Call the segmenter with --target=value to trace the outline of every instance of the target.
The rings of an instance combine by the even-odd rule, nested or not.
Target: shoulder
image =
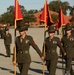
[[[34,38],[32,36],[28,35],[25,36],[28,38]]]
[[[70,39],[71,41],[71,38],[73,42],[74,40],[74,35],[71,34]]]
[[[11,37],[11,33],[7,33],[10,35]]]
[[[60,40],[60,38],[58,37],[54,37],[55,40]]]
[[[46,36],[45,41],[48,41],[49,39],[49,37],[47,37]]]
[[[64,39],[68,36],[65,35],[61,38]]]
[[[18,38],[20,38],[20,36],[15,37]]]
[[[74,39],[74,34],[72,34],[71,35]]]
[[[20,39],[20,36],[18,36],[15,38],[16,40]]]
[[[32,36],[28,35],[26,35],[26,38],[30,40],[34,39],[33,38]]]

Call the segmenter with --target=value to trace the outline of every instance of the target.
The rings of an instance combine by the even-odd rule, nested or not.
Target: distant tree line
[[[70,6],[68,2],[67,1],[63,2],[60,1],[62,0],[58,0],[54,1],[51,1],[49,4],[49,9],[52,11],[59,13],[59,9],[61,5],[63,12],[64,15],[68,15],[67,14],[68,9],[70,11],[69,15],[72,16],[73,16],[74,10],[74,6]],[[57,15],[53,14],[52,16],[54,23],[55,23],[58,17]],[[74,19],[69,20],[72,21]]]
[[[14,6],[9,6],[7,9],[7,11],[1,15],[0,16],[0,23],[6,23],[4,24],[9,23],[11,23],[9,24],[14,25]],[[20,5],[21,11],[22,11],[23,19],[24,22],[35,22],[36,20],[36,19],[33,14],[39,11],[35,10],[31,10],[27,11],[24,7],[25,6]]]
[[[68,15],[73,15],[74,9],[74,5],[73,7],[68,4],[70,3],[66,2],[68,1],[62,2],[60,0],[58,1],[51,1],[49,4],[49,8],[50,10],[58,13],[59,11],[60,6],[62,6],[63,12],[66,16],[67,14],[67,10],[70,10],[70,14]],[[0,15],[0,23],[6,23],[4,24],[11,23],[9,24],[14,25],[14,6],[10,6],[8,7],[6,12]],[[42,11],[43,8],[42,8],[39,10],[31,10],[27,11],[24,6],[20,5],[23,16],[23,22],[28,22],[28,23],[32,22],[36,22],[36,17],[32,14],[38,13],[36,12]],[[54,22],[55,23],[57,19],[57,15],[53,14],[52,17],[52,18]],[[71,21],[72,21],[72,20],[71,19]]]

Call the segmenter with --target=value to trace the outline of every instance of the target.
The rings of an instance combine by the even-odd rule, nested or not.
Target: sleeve
[[[43,43],[42,52],[43,57],[46,53],[47,47],[46,46],[46,42]]]
[[[17,40],[18,42],[18,36],[17,38],[16,36],[15,41],[16,53],[18,53],[18,49],[17,42],[18,44]]]
[[[74,40],[73,41],[73,48],[74,46]],[[73,38],[74,39],[74,35]]]
[[[39,48],[35,43],[32,37],[28,38],[30,39],[30,44],[36,51],[39,55],[41,58],[42,56],[42,54]]]
[[[3,39],[5,39],[5,35],[6,36],[4,31],[2,31]]]
[[[62,45],[65,50],[64,41],[64,36],[61,40]]]
[[[10,43],[12,43],[12,35],[10,33]]]
[[[65,51],[63,47],[62,48],[62,44],[59,38],[57,40],[58,47],[59,46],[61,51],[64,53],[65,53]]]
[[[61,42],[63,46],[63,38],[61,38]]]

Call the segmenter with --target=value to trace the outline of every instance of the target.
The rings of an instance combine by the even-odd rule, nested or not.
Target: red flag
[[[47,0],[46,1],[44,5],[44,7],[42,13],[40,17],[40,21],[44,22],[46,24],[44,25],[49,25],[53,24],[52,19],[50,14],[49,16],[49,10]]]
[[[15,4],[14,11],[14,16],[15,20],[22,20],[23,19],[22,14],[20,8],[20,6],[18,0],[15,0]]]
[[[69,22],[65,19],[65,15],[63,14],[62,7],[60,5],[59,15],[58,19],[56,23],[56,29],[61,28],[59,27],[63,26]]]
[[[59,25],[60,27],[66,24],[66,22],[64,16],[62,9],[62,7],[60,7],[59,18]]]

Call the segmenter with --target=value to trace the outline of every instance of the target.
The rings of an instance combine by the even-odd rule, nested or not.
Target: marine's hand
[[[13,65],[16,65],[16,63],[17,62],[13,61]]]
[[[42,61],[44,61],[44,56],[41,57]]]
[[[64,56],[66,56],[66,53],[64,53]]]

